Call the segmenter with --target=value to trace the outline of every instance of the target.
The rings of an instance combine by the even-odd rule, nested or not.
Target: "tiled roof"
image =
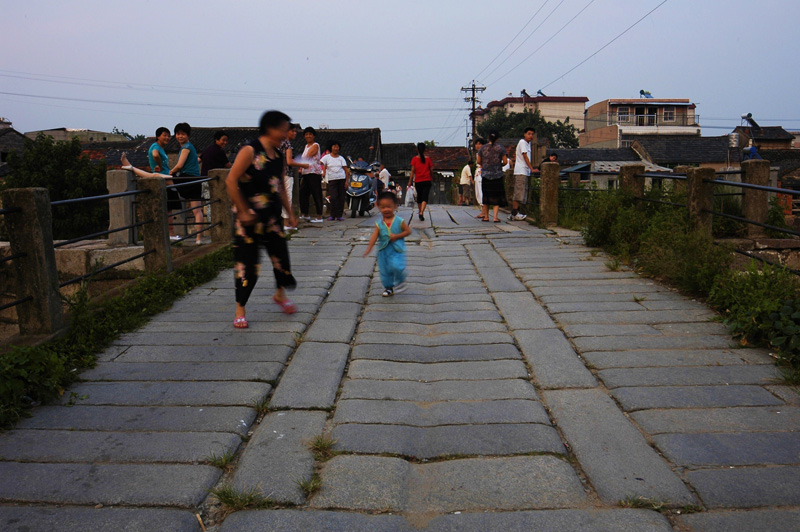
[[[782,150],[764,150],[758,151],[762,158],[770,162],[770,166],[779,168],[778,175],[780,179],[790,175],[794,176],[800,168],[800,150],[794,149],[784,149]]]
[[[21,133],[11,128],[2,128],[0,131],[0,152],[9,152],[9,151],[22,149],[26,137]]]
[[[727,135],[715,137],[705,137],[678,135],[643,135],[636,136],[635,147],[637,143],[644,150],[643,157],[657,164],[665,165],[719,163],[727,161],[729,153],[728,148],[729,139]]]
[[[413,143],[389,143],[382,146],[382,161],[389,171],[393,173],[410,169],[410,162],[413,157],[417,155],[416,145]]]
[[[573,149],[547,149],[547,156],[554,152],[558,157],[558,162],[562,165],[569,165],[584,162],[594,162],[598,161],[609,162],[640,162],[641,159],[632,148],[610,148],[606,149],[584,148],[575,148]]]
[[[794,140],[794,136],[790,133],[780,126],[770,126],[755,128],[751,127],[739,126],[734,129],[735,132],[743,133],[747,137],[756,141],[763,140]]]
[[[435,169],[442,170],[459,170],[469,163],[470,158],[469,149],[465,147],[447,147],[437,146],[427,149],[426,154],[432,159]]]

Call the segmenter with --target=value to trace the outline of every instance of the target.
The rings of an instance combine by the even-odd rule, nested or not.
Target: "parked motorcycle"
[[[350,164],[351,175],[349,185],[346,191],[346,195],[348,196],[351,213],[351,217],[354,218],[358,215],[363,216],[368,213],[374,208],[376,200],[376,186],[375,179],[368,174],[373,171],[371,166],[367,163],[363,161],[352,162],[351,159]]]

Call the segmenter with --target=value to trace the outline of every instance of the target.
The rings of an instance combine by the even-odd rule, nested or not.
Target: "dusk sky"
[[[800,129],[799,71],[796,46],[800,4],[797,0],[668,0],[626,33],[618,35],[660,4],[663,0],[502,0],[493,3],[462,0],[224,1],[191,0],[122,2],[115,0],[50,1],[46,0],[1,1],[3,28],[0,37],[0,114],[21,131],[63,127],[109,130],[115,126],[134,134],[152,135],[157,127],[187,121],[194,126],[254,126],[264,109],[281,108],[300,124],[334,128],[381,127],[384,143],[434,139],[444,145],[464,145],[468,112],[459,89],[474,79],[489,88],[482,96],[484,103],[526,90],[532,95],[540,89],[547,95],[587,96],[590,104],[609,98],[636,97],[642,88],[661,98],[690,98],[696,105],[704,135],[724,135],[740,123],[741,114],[751,112],[760,124]]]

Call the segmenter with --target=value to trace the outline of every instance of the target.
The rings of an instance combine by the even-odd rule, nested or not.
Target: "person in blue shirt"
[[[196,149],[190,141],[191,127],[188,123],[178,123],[174,129],[174,135],[180,146],[178,162],[170,171],[175,184],[179,184],[194,181],[200,179],[200,166]],[[203,234],[199,232],[203,229],[203,211],[200,206],[202,202],[202,183],[197,183],[187,186],[181,187],[177,190],[183,199],[188,203],[195,220],[196,244],[201,246]]]
[[[404,292],[407,288],[405,281],[407,277],[406,266],[406,251],[405,238],[411,234],[411,230],[403,219],[396,215],[397,203],[397,197],[393,192],[385,191],[379,194],[377,205],[382,215],[382,219],[377,223],[364,256],[365,258],[377,243],[378,247],[378,263],[381,281],[385,289],[382,297],[390,297],[397,293]]]
[[[170,130],[165,127],[159,127],[155,133],[156,140],[150,147],[148,151],[148,160],[152,173],[167,176],[169,175],[169,160],[165,148],[169,142],[171,137]],[[168,206],[168,211],[174,211],[181,209],[180,198],[176,189],[167,188]],[[180,238],[174,235],[173,221],[171,216],[169,226],[170,236],[172,240]],[[168,184],[172,184],[171,180],[167,179]]]

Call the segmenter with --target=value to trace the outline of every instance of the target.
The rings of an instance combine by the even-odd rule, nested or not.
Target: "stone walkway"
[[[44,407],[0,437],[0,526],[3,531],[199,531],[198,513],[208,529],[223,532],[302,531],[670,531],[800,531],[800,398],[794,390],[774,383],[778,373],[766,351],[732,347],[731,337],[706,306],[626,271],[610,271],[603,256],[584,247],[576,237],[560,237],[523,223],[488,224],[475,220],[473,209],[435,207],[409,240],[410,290],[391,299],[382,298],[374,257],[361,258],[375,218],[305,229],[290,242],[294,271],[301,285],[294,295],[300,312],[287,318],[269,300],[271,281],[265,276],[248,306],[251,329],[235,332],[231,326],[233,291],[230,271],[186,296],[149,325],[118,340],[65,396],[63,404]],[[277,503],[277,508],[234,512],[222,521],[209,489],[229,484],[238,491],[257,490]],[[332,458],[316,460],[310,442],[318,438],[334,442]],[[298,483],[320,476],[322,488],[307,497]],[[641,497],[669,511],[624,507]],[[235,457],[227,473],[211,464],[213,457]]]

